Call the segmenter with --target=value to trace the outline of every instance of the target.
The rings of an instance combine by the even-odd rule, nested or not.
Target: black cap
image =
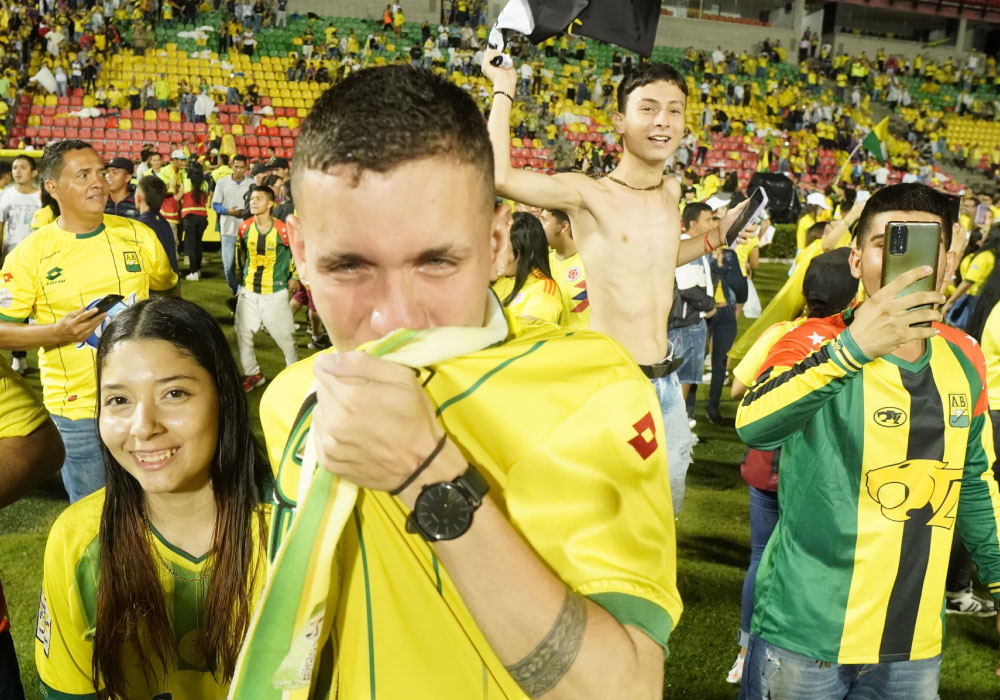
[[[122,157],[115,157],[108,163],[106,167],[111,168],[118,168],[127,171],[130,175],[134,173],[134,164],[130,159]]]
[[[286,158],[279,157],[273,159],[271,163],[272,169],[278,168],[287,169],[290,167],[289,162]]]
[[[811,261],[803,279],[803,293],[809,305],[814,305],[818,302],[840,311],[847,307],[856,296],[858,288],[858,281],[851,273],[849,262],[850,248],[842,247],[818,256]]]
[[[252,168],[251,175],[254,177],[272,171],[272,166],[262,163],[258,163]]]

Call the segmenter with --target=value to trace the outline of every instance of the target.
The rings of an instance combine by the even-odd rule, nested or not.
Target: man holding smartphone
[[[148,298],[150,289],[166,291],[178,283],[164,250],[152,230],[138,221],[105,213],[109,187],[103,159],[85,141],[65,140],[47,147],[38,167],[43,188],[59,205],[61,215],[29,236],[5,259],[0,274],[0,348],[15,350],[38,349],[44,402],[62,436],[66,449],[61,476],[72,503],[105,485],[95,419],[97,395],[95,361],[96,342],[107,316],[97,305],[110,294],[133,300]],[[22,323],[32,315],[37,324]]]
[[[736,426],[743,441],[759,450],[782,448],[781,517],[763,555],[756,581],[755,606],[740,698],[839,700],[859,691],[884,700],[928,700],[938,697],[946,574],[956,525],[993,597],[1000,599],[1000,493],[991,469],[994,459],[991,422],[986,419],[985,361],[978,345],[966,334],[940,324],[941,284],[955,267],[956,253],[949,252],[954,210],[944,195],[914,182],[888,187],[872,195],[858,221],[850,260],[852,272],[864,285],[867,301],[834,317],[807,321],[776,343],[739,408]],[[932,290],[902,294],[910,285],[932,274],[932,266],[920,266],[882,284],[883,254],[888,255],[889,222],[937,223],[937,274]]]

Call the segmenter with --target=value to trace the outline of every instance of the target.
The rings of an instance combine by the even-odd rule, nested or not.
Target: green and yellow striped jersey
[[[45,552],[43,581],[35,632],[35,659],[43,697],[60,700],[72,698],[79,700],[96,698],[92,672],[93,640],[97,616],[97,590],[100,572],[99,527],[105,499],[105,489],[101,489],[66,509],[56,520],[50,532]],[[159,673],[160,667],[143,669],[136,651],[130,647],[123,650],[130,700],[216,700],[226,696],[229,683],[221,683],[206,670],[201,641],[206,594],[211,580],[212,556],[196,558],[171,545],[151,526],[149,537],[167,612],[172,624],[175,646],[164,673]],[[263,589],[265,560],[261,556],[251,600],[257,602]],[[247,536],[247,545],[257,547],[258,529],[255,525]],[[270,508],[265,506],[265,513],[269,520]]]
[[[273,219],[272,227],[267,231],[260,232],[253,217],[244,221],[238,229],[238,238],[244,263],[242,284],[245,289],[261,294],[271,294],[286,289],[288,280],[294,269],[294,264],[289,245],[287,230],[283,222]]]
[[[774,345],[756,382],[738,408],[737,427],[741,438],[754,449],[782,448],[779,522],[764,552],[757,578],[752,632],[772,644],[822,661],[857,664],[923,659],[940,654],[943,633],[945,579],[956,525],[993,596],[1000,598],[1000,494],[992,469],[994,454],[991,423],[986,419],[987,399],[983,354],[973,339],[954,329],[938,325],[941,334],[927,341],[925,352],[914,364],[892,356],[867,359],[850,336],[851,310],[839,316],[806,321]]]

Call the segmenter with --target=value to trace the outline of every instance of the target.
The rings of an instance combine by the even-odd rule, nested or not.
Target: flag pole
[[[832,185],[837,185],[843,177],[845,171],[849,166],[854,157],[863,145],[863,138],[849,155],[838,173],[838,176]]]

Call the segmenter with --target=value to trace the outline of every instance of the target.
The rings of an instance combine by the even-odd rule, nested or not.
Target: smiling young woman
[[[98,421],[107,487],[71,506],[55,522],[46,547],[43,589],[36,632],[36,660],[41,681],[53,697],[104,698],[172,697],[199,700],[225,696],[245,631],[264,582],[265,536],[270,512],[263,504],[267,478],[267,464],[250,431],[249,414],[239,375],[224,336],[212,316],[192,303],[160,296],[138,304],[119,315],[103,334],[97,354]]]

